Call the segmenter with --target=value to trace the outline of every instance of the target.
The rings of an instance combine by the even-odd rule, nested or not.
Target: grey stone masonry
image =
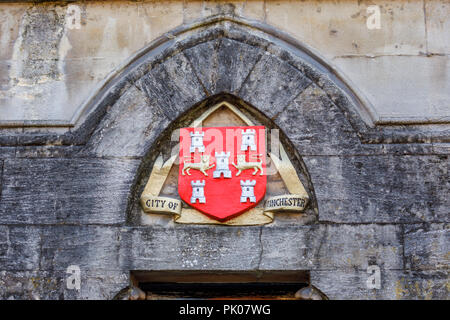
[[[130,283],[130,270],[218,270],[253,271],[270,270],[309,271],[313,285],[332,299],[448,299],[450,181],[449,176],[449,133],[438,126],[426,130],[419,126],[376,126],[368,120],[364,105],[356,98],[351,88],[337,77],[319,58],[281,33],[236,22],[229,16],[216,16],[186,29],[182,27],[148,45],[117,74],[99,90],[80,115],[80,119],[68,133],[49,133],[43,128],[14,131],[0,129],[0,299],[111,299]],[[139,199],[157,156],[161,153],[166,160],[179,140],[173,130],[188,125],[211,106],[221,101],[229,101],[256,123],[279,131],[281,140],[311,198],[301,223],[296,214],[279,214],[271,225],[239,227],[177,224],[169,217],[159,217],[146,224],[141,221]],[[66,289],[66,268],[77,264],[82,272],[80,291]],[[377,264],[381,273],[381,289],[369,289],[367,267]]]
[[[405,229],[405,256],[406,266],[409,270],[418,271],[448,271],[450,263],[450,257],[449,253],[450,249],[450,224],[413,224],[407,226]]]
[[[348,222],[357,223],[378,222],[382,223],[391,222],[449,222],[450,199],[444,190],[450,190],[449,162],[447,156],[423,155],[378,155],[376,156],[308,156],[303,158],[310,173],[318,201],[321,220],[336,222]]]
[[[128,160],[112,159],[108,160],[91,158],[87,159],[14,159],[6,160],[4,165],[0,207],[0,217],[1,223],[10,224],[56,224],[60,223],[89,224],[110,224],[123,223],[126,218],[127,201],[136,168],[140,162],[136,160]]]

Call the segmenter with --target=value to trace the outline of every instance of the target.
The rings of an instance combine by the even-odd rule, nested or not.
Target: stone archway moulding
[[[367,125],[372,126],[376,123],[377,117],[376,112],[370,103],[351,81],[323,57],[317,51],[306,44],[302,43],[283,32],[263,23],[233,16],[224,15],[209,18],[186,25],[181,26],[159,37],[127,59],[123,64],[113,71],[99,84],[97,88],[86,100],[75,113],[71,119],[69,124],[73,126],[79,126],[88,115],[98,107],[99,96],[104,96],[121,78],[143,62],[154,57],[166,49],[172,46],[176,46],[177,42],[189,37],[190,33],[216,27],[224,32],[220,36],[226,36],[226,31],[233,25],[246,29],[248,33],[255,32],[263,39],[279,46],[283,49],[291,52],[329,76],[331,81],[336,84],[349,95],[361,118]]]
[[[243,89],[251,90],[244,82],[253,76],[252,71],[267,55],[277,59],[276,64],[270,66],[274,73],[278,72],[281,78],[286,71],[279,67],[283,64],[294,73],[302,74],[307,86],[313,86],[321,90],[339,110],[344,117],[344,121],[352,127],[360,142],[365,143],[443,142],[448,139],[439,128],[432,132],[423,133],[423,128],[410,127],[406,130],[393,126],[375,126],[377,116],[367,101],[347,79],[312,49],[287,35],[265,24],[225,15],[220,15],[177,28],[157,39],[128,59],[123,65],[112,72],[78,110],[67,126],[72,127],[69,132],[62,134],[51,133],[27,134],[18,134],[14,138],[0,136],[0,145],[21,145],[25,144],[40,145],[51,144],[74,145],[84,145],[88,141],[106,112],[107,108],[113,104],[140,80],[146,73],[179,53],[186,53],[201,44],[208,44],[214,47],[213,40],[226,39],[244,44],[249,48],[247,55],[248,61],[242,61],[249,67],[238,70],[242,72],[240,82],[223,86],[228,79],[223,79],[218,87],[211,87],[207,82],[215,79],[208,79],[191,58],[187,63],[192,65],[203,91],[201,96],[191,98],[187,101],[190,107],[195,103],[215,94],[226,92],[241,96]],[[272,78],[269,85],[276,86],[279,79]],[[281,86],[280,91],[286,90],[290,84],[286,83],[285,87]],[[30,126],[42,126],[42,123],[30,123]],[[255,94],[254,99],[265,98]],[[255,102],[247,96],[244,100]],[[293,78],[294,87],[298,79]],[[160,93],[165,89],[159,87]],[[225,73],[230,70],[219,70]],[[235,61],[227,61],[233,65]],[[292,97],[291,103],[297,97]],[[288,103],[280,108],[287,107]],[[218,48],[208,48],[214,50]]]

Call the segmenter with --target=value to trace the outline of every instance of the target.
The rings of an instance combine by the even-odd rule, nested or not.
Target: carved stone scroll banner
[[[286,194],[286,195],[271,197],[265,202],[265,211],[269,211],[273,212],[280,211],[294,211],[292,212],[300,211],[300,212],[304,210],[306,205],[306,199],[299,195]]]
[[[305,206],[289,205],[278,208],[273,208],[267,205],[267,203],[281,199],[291,199],[296,201],[295,204],[306,203],[305,199],[295,195],[288,195],[272,197],[267,200],[266,201],[266,208],[253,208],[242,214],[234,218],[227,221],[221,222],[210,218],[195,209],[185,208],[181,208],[181,201],[172,198],[162,197],[148,197],[143,194],[141,201],[144,212],[148,213],[171,214],[174,216],[174,221],[178,223],[189,224],[209,224],[232,225],[240,226],[261,225],[271,223],[274,219],[274,214],[278,212],[283,212],[287,211],[295,213],[296,212],[300,213],[304,210]]]
[[[308,204],[309,196],[302,183],[282,144],[279,144],[279,157],[273,153],[267,153],[267,157],[271,160],[289,193],[281,192],[281,195],[268,195],[264,196],[265,190],[261,191],[260,183],[266,182],[265,142],[264,133],[258,137],[255,133],[258,128],[264,132],[264,127],[258,127],[247,117],[234,106],[226,102],[222,102],[210,109],[192,123],[191,127],[200,128],[207,117],[221,107],[226,107],[239,117],[248,127],[208,128],[220,132],[235,129],[239,131],[236,140],[240,144],[230,149],[229,145],[231,140],[221,146],[214,146],[225,151],[208,154],[208,143],[204,137],[208,135],[208,129],[189,130],[183,143],[188,156],[184,154],[174,155],[165,162],[160,154],[155,162],[148,181],[141,196],[141,205],[145,213],[152,214],[168,214],[173,216],[175,222],[185,224],[208,224],[244,226],[269,224],[274,220],[274,214],[279,212],[302,213]],[[177,157],[180,157],[179,178],[178,185],[182,179],[187,179],[183,192],[184,196],[183,201],[161,193]],[[224,194],[223,201],[229,201],[222,206],[219,199],[214,200],[210,191],[214,183],[220,183],[224,186],[218,190]],[[230,207],[230,201],[236,201],[236,209],[242,207],[246,209],[232,215],[233,212],[219,212],[226,207]],[[210,201],[220,202],[215,207],[218,211],[212,214],[202,207],[212,206]],[[212,140],[216,142],[217,138],[225,135],[220,134]],[[230,182],[237,180],[230,188]],[[230,150],[234,155],[229,159]],[[263,201],[258,205],[258,198]],[[191,160],[186,160],[191,156]],[[180,194],[180,185],[178,190]]]
[[[181,214],[181,201],[179,200],[167,197],[156,197],[148,195],[142,195],[141,200],[142,206],[145,212],[154,213],[167,213],[179,215]]]
[[[271,155],[272,160],[290,192],[293,191],[297,193],[268,197],[265,201],[264,209],[260,207],[252,208],[237,217],[222,222],[213,219],[192,208],[183,208],[180,200],[168,197],[158,196],[171,166],[175,159],[171,158],[163,164],[162,156],[160,155],[156,161],[147,184],[141,197],[141,205],[145,213],[173,214],[175,222],[187,224],[212,224],[244,226],[269,224],[273,221],[275,213],[280,212],[302,213],[308,203],[309,197],[282,146],[280,145],[281,160],[272,154]]]

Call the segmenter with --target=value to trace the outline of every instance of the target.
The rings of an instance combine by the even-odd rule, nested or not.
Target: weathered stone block
[[[192,106],[207,97],[190,63],[182,53],[174,56],[166,60],[161,64],[156,66],[140,79],[136,83],[138,88],[147,94],[148,98],[171,120],[175,119]]]
[[[267,1],[266,6],[267,23],[288,32],[296,38],[315,48],[323,55],[330,59],[342,55],[368,55],[383,54],[387,55],[406,54],[417,54],[425,49],[426,43],[424,12],[420,1],[397,2],[387,1],[379,1],[375,3],[364,1],[355,2],[351,1],[323,1],[319,3],[311,0],[301,2],[283,1]],[[366,21],[371,14],[367,10],[368,6],[377,4],[380,11],[380,29],[371,30],[367,28]]]
[[[82,146],[61,146],[45,145],[43,146],[16,146],[15,157],[18,158],[69,158],[76,157],[80,153]]]
[[[22,61],[17,65],[17,69],[13,70],[13,75],[19,80],[26,83],[36,83],[40,81],[45,81],[45,79],[55,79],[59,76],[61,71],[58,67],[58,59],[60,56],[59,47],[64,31],[64,26],[65,18],[64,7],[59,5],[38,5],[34,6],[30,6],[22,17],[18,40],[20,48],[17,57],[13,57]]]
[[[255,66],[239,91],[239,96],[244,100],[250,103],[265,114],[270,118],[274,118],[300,94],[300,93],[312,82],[296,69],[287,63],[282,61],[271,54],[265,53]],[[272,85],[276,82],[276,86]]]
[[[0,219],[3,223],[22,224],[89,223],[111,224],[124,222],[127,205],[127,200],[136,169],[139,164],[137,160],[63,159],[18,159],[5,161],[3,173],[2,196],[0,203]]]
[[[403,265],[402,254],[401,231],[399,227],[392,225],[316,225],[292,228],[263,228],[261,239],[262,245],[261,269],[292,270],[365,270],[369,264],[375,263],[381,267],[388,269],[401,269]]]
[[[425,19],[427,31],[427,41],[428,49],[430,53],[435,53],[446,54],[450,53],[450,39],[446,36],[450,27],[450,22],[448,18],[450,14],[450,3],[447,1],[425,1],[424,4]]]
[[[314,186],[319,208],[319,219],[323,221],[344,222],[421,222],[425,221],[436,222],[448,222],[448,210],[450,204],[448,194],[450,187],[448,167],[449,163],[447,156],[399,156],[387,155],[385,156],[322,157],[307,156],[303,158]]]
[[[234,228],[205,226],[189,226],[185,225],[174,228],[154,228],[146,227],[130,229],[121,239],[120,257],[122,268],[126,270],[242,270],[249,270],[257,268],[259,259],[260,249],[259,235],[260,227],[238,227]]]
[[[220,14],[224,14],[240,16],[253,19],[264,20],[264,1],[259,0],[255,1],[244,1],[240,0],[224,1],[196,1],[192,1],[184,2],[184,23],[190,23],[199,19]]]
[[[63,295],[65,300],[88,300],[111,300],[123,289],[130,285],[130,273],[127,271],[112,271],[106,270],[104,271],[80,269],[81,277],[80,290],[67,289],[65,285],[65,277],[63,283]]]
[[[311,284],[313,285],[326,294],[329,299],[334,300],[341,300],[354,299],[359,300],[382,299],[395,299],[394,292],[391,291],[392,283],[392,271],[388,270],[381,270],[381,289],[369,289],[367,286],[367,281],[369,277],[369,274],[363,270],[349,270],[345,271],[339,270],[334,270],[320,271],[314,270],[310,272],[311,280]]]
[[[448,272],[428,271],[424,271],[422,272],[413,272],[397,273],[395,283],[395,298],[405,300],[449,300],[449,277]]]
[[[432,149],[435,154],[441,154],[450,155],[450,143],[433,143]]]
[[[9,243],[9,238],[8,234],[9,230],[7,226],[0,226],[0,257],[4,257],[8,253]]]
[[[199,77],[206,89],[211,94],[216,94],[222,92],[235,92],[241,88],[242,84],[262,54],[261,50],[255,47],[245,44],[241,42],[225,38],[215,40],[201,44],[185,51],[186,55],[191,62]]]
[[[10,158],[14,157],[15,156],[16,148],[14,147],[0,147],[0,167],[3,162],[1,159]]]
[[[118,256],[119,252],[120,230],[116,227],[84,226],[55,226],[51,227],[43,227],[42,234],[42,241],[40,250],[41,254],[40,266],[42,270],[51,271],[64,271],[71,265],[76,265],[85,270],[119,270],[119,262]]]
[[[67,36],[72,48],[66,57],[84,60],[90,57],[100,57],[109,62],[126,59],[133,53],[141,49],[146,44],[183,23],[183,3],[179,1],[151,1],[138,4],[130,2],[118,2],[106,3],[102,2],[77,4],[82,8],[81,29],[66,29]],[[94,73],[98,70],[86,69]]]
[[[2,148],[7,148],[3,150],[9,150],[7,149],[10,147],[12,147],[16,145],[18,140],[16,134],[22,132],[22,130],[21,129],[13,128],[12,129],[2,128],[2,133],[0,136],[0,144]],[[7,152],[4,154],[9,154]]]
[[[334,59],[336,66],[343,70],[353,83],[358,83],[358,88],[373,105],[377,115],[376,124],[401,123],[422,122],[428,123],[448,121],[450,117],[450,110],[447,105],[450,98],[450,83],[441,75],[450,73],[450,68],[447,57],[443,56],[382,56],[377,58],[357,57],[347,57]]]
[[[2,186],[3,170],[3,161],[0,160],[0,202],[1,200],[1,194]]]
[[[322,154],[326,155],[341,154],[347,154],[361,150],[360,142],[355,131],[342,112],[327,96],[319,87],[314,84],[311,85],[290,103],[274,121],[287,135],[302,155],[306,155],[310,154],[315,155]]]
[[[0,270],[35,270],[39,268],[40,242],[40,235],[39,228],[35,227],[11,226],[0,226],[0,231],[2,234],[0,237]]]
[[[5,300],[53,300],[64,299],[63,290],[66,284],[63,275],[45,271],[22,271],[18,270],[8,271],[2,270],[0,273],[0,299]]]
[[[372,299],[403,300],[428,300],[432,299],[437,300],[448,300],[448,276],[444,273],[433,272],[429,273],[406,273],[396,270],[387,270],[380,268],[380,289],[372,289],[367,287],[367,281],[370,274],[363,270],[360,271],[354,270],[343,271],[339,270],[317,271],[311,271],[311,283],[333,300],[353,299],[357,300]]]
[[[424,270],[450,270],[450,225],[446,224],[421,224],[419,225],[407,225],[405,228],[405,250],[406,268],[417,271]]]
[[[111,300],[121,290],[129,285],[129,272],[115,271],[101,271],[89,270],[80,268],[80,290],[67,288],[67,281],[70,274],[65,271],[0,271],[0,299],[5,300],[63,300],[86,299]]]
[[[132,86],[106,113],[97,129],[90,139],[86,148],[88,153],[93,153],[98,156],[143,156],[164,129],[168,126],[169,122],[168,118],[156,107],[151,103],[143,92]]]

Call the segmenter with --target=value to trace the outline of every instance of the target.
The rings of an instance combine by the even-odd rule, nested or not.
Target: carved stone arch
[[[230,101],[259,114],[258,118],[269,127],[280,129],[290,152],[299,160],[297,168],[304,168],[303,174],[308,175],[301,156],[316,155],[336,155],[367,152],[371,147],[361,143],[361,137],[370,131],[370,116],[350,88],[333,73],[332,69],[305,48],[298,47],[259,28],[227,17],[220,17],[206,21],[187,30],[174,31],[175,37],[158,41],[152,46],[145,49],[97,94],[90,107],[80,117],[79,124],[71,135],[81,144],[85,144],[80,153],[87,155],[99,157],[136,157],[142,160],[136,174],[129,201],[127,213],[128,222],[136,224],[136,207],[138,197],[157,155],[155,151],[174,129],[184,125],[195,115],[203,112],[215,102]],[[311,183],[308,187],[312,194],[312,210],[318,211]],[[310,181],[308,176],[302,182]]]
[[[70,135],[80,144],[87,143],[85,150],[100,156],[144,156],[161,131],[174,120],[186,114],[191,107],[204,100],[221,93],[230,93],[254,106],[281,128],[303,154],[337,154],[366,148],[361,145],[361,138],[373,135],[371,115],[354,93],[323,61],[303,47],[294,47],[291,43],[266,32],[262,29],[228,17],[220,17],[205,21],[186,30],[175,30],[173,39],[161,39],[142,52],[102,88],[78,114],[78,124]]]
[[[83,283],[92,282],[77,293],[73,290],[64,297],[105,297],[129,284],[130,272],[139,270],[192,271],[218,273],[225,271],[247,271],[257,276],[268,270],[286,272],[308,271],[309,282],[332,298],[393,297],[392,286],[383,285],[382,290],[366,291],[367,267],[378,264],[383,272],[382,279],[424,281],[423,276],[409,275],[404,265],[418,252],[427,252],[430,234],[440,239],[446,236],[444,223],[448,222],[448,198],[447,193],[448,161],[445,148],[407,143],[388,146],[389,142],[417,142],[429,140],[428,134],[403,127],[402,134],[372,126],[370,118],[365,116],[364,106],[333,70],[305,48],[267,27],[228,17],[215,17],[200,23],[175,30],[144,49],[110,77],[74,119],[75,127],[67,134],[59,135],[36,131],[0,136],[1,151],[8,154],[0,156],[1,182],[0,213],[8,249],[2,263],[6,268],[6,280],[37,275],[61,278],[69,264],[78,264],[82,271]],[[283,141],[312,197],[310,210],[320,214],[320,219],[298,222],[276,220],[269,226],[227,228],[195,225],[151,224],[142,227],[137,219],[138,198],[159,150],[174,128],[189,123],[190,119],[220,101],[229,101],[271,128],[281,128]],[[443,260],[438,252],[413,264],[419,270]],[[436,289],[447,280],[436,273],[425,278],[437,281]],[[299,293],[310,297],[314,292],[309,289]],[[415,250],[416,239],[424,243]],[[408,291],[403,297],[418,296]],[[62,291],[52,289],[52,294],[60,295]],[[23,258],[15,261],[17,253]]]
[[[144,157],[137,171],[135,182],[131,191],[127,212],[127,221],[128,225],[152,224],[166,224],[173,217],[161,215],[147,215],[143,213],[139,200],[145,186],[149,184],[149,177],[154,167],[156,159],[161,156],[161,164],[168,163],[171,156],[179,154],[176,148],[178,141],[177,129],[181,127],[196,126],[201,118],[200,126],[216,126],[217,124],[211,125],[217,118],[232,112],[223,110],[227,104],[234,109],[241,115],[233,115],[234,120],[227,125],[247,125],[246,120],[251,121],[253,125],[264,125],[267,129],[267,144],[272,145],[272,139],[276,139],[275,148],[282,147],[289,159],[308,195],[309,200],[306,208],[302,215],[296,214],[283,214],[284,223],[309,224],[317,222],[319,212],[313,186],[305,164],[295,146],[279,127],[269,118],[257,108],[253,106],[234,95],[227,93],[220,93],[201,101],[188,110],[185,114],[173,120],[169,126],[162,131]],[[171,169],[171,176],[165,178],[164,189],[172,190],[168,196],[178,198],[176,178],[178,174],[178,167]],[[271,158],[267,168],[273,172],[268,175],[269,184],[284,184]],[[279,191],[284,190],[288,193],[288,186],[278,186]],[[277,153],[279,150],[271,150],[267,151]],[[278,195],[278,192],[270,195]],[[262,224],[256,221],[256,225]],[[230,224],[234,224],[233,219]],[[270,194],[269,190],[266,195]]]
[[[370,152],[373,148],[362,143],[361,139],[374,133],[368,113],[364,116],[364,108],[349,88],[325,65],[312,54],[259,28],[225,17],[213,19],[178,33],[173,38],[161,40],[145,50],[118,73],[93,99],[90,106],[79,118],[70,138],[82,146],[81,156],[134,160],[135,168],[127,168],[133,178],[126,205],[121,201],[120,209],[126,206],[126,211],[114,209],[110,221],[122,221],[126,213],[126,231],[120,234],[120,267],[124,270],[180,270],[198,268],[205,270],[317,270],[324,263],[322,246],[330,230],[326,225],[316,224],[319,213],[335,211],[333,201],[316,201],[316,195],[329,194],[326,176],[319,185],[307,171],[318,159],[310,156],[327,156]],[[167,141],[173,129],[184,125],[219,101],[229,101],[251,114],[270,128],[278,128],[292,158],[311,197],[311,204],[308,208],[310,220],[302,221],[285,220],[269,228],[212,228],[208,226],[190,226],[172,228],[163,222],[147,228],[135,227],[141,225],[139,218],[141,214],[138,200],[163,141]],[[214,243],[221,243],[226,253],[218,252]],[[276,256],[281,246],[288,251],[281,257]],[[192,253],[197,256],[197,264],[190,266]],[[316,164],[315,177],[324,165]],[[116,188],[111,181],[111,189]],[[309,155],[309,162],[304,162]]]

